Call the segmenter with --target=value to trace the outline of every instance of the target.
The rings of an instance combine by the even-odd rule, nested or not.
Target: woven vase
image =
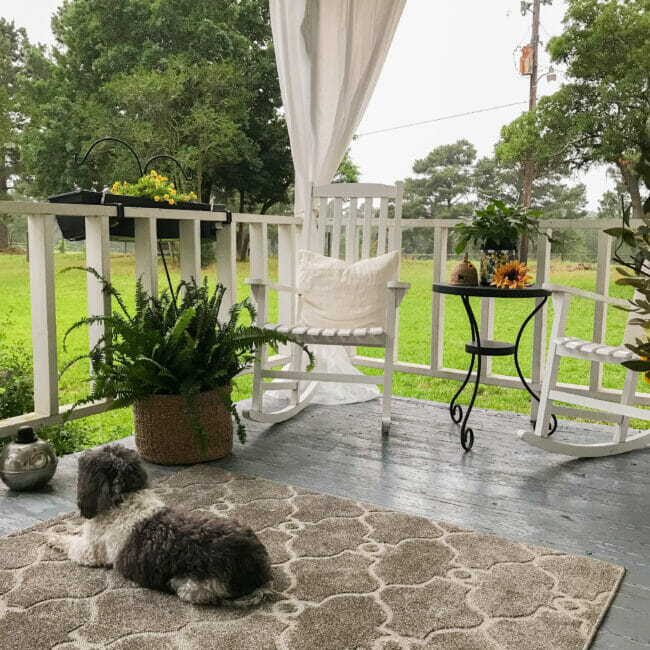
[[[136,448],[143,458],[158,464],[188,464],[208,461],[225,456],[231,452],[233,445],[233,427],[232,416],[223,405],[216,391],[208,391],[199,394],[195,399],[195,408],[207,435],[207,450],[205,456],[200,453],[189,421],[185,413],[186,405],[185,399],[180,395],[151,395],[134,403],[133,412]],[[233,389],[231,385],[222,389],[229,395]]]

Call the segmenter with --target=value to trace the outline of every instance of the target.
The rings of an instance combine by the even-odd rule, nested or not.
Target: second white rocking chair
[[[642,431],[633,435],[628,435],[629,421],[631,417],[650,421],[650,411],[633,406],[639,373],[627,369],[619,403],[587,394],[577,394],[560,388],[557,381],[561,357],[567,357],[618,365],[638,357],[625,346],[612,346],[587,341],[565,335],[570,299],[576,297],[612,305],[629,306],[627,301],[570,287],[557,285],[544,285],[551,291],[555,315],[549,345],[546,368],[540,396],[540,403],[534,432],[529,430],[519,431],[518,437],[529,444],[547,451],[577,457],[590,457],[607,456],[643,448],[650,443],[650,430]],[[549,423],[552,416],[552,408],[555,412],[595,419],[602,419],[614,422],[612,441],[607,442],[580,443],[564,442],[549,434]],[[625,335],[625,342],[633,343],[639,332],[629,322]],[[553,401],[567,402],[584,408],[554,407]],[[597,409],[601,414],[587,409]]]
[[[289,369],[270,369],[266,348],[258,350],[254,364],[253,390],[251,408],[243,414],[254,421],[273,423],[288,420],[309,405],[319,381],[348,383],[379,384],[383,386],[382,432],[390,430],[393,370],[398,322],[398,308],[411,284],[399,281],[399,252],[401,248],[401,210],[403,182],[393,186],[370,184],[336,184],[314,187],[311,196],[318,201],[317,252],[300,251],[303,260],[329,252],[331,270],[340,280],[331,287],[327,282],[330,297],[322,302],[330,305],[330,313],[320,313],[317,321],[310,321],[321,307],[305,304],[304,287],[315,282],[310,273],[304,273],[302,287],[299,279],[297,289],[257,279],[247,279],[258,313],[258,323],[307,344],[322,345],[378,347],[384,349],[384,376],[374,376],[313,371],[305,372],[301,365],[303,352],[295,345]],[[297,323],[268,323],[268,290],[291,291],[298,300]],[[289,405],[274,412],[264,412],[264,390],[290,389]],[[368,270],[371,284],[381,278],[382,287],[374,286],[374,291],[359,285],[359,273],[364,274]],[[360,319],[357,323],[343,305],[346,299]],[[338,259],[343,240],[345,244],[345,264]],[[351,292],[367,303],[357,305],[355,300],[349,301]],[[373,199],[379,199],[378,219],[373,208]],[[306,389],[300,385],[310,381]],[[389,202],[395,205],[389,210]]]

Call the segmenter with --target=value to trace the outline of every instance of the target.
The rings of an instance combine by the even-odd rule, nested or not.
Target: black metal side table
[[[523,386],[538,403],[540,397],[531,389],[520,368],[518,353],[522,334],[530,321],[546,302],[550,293],[541,287],[534,285],[520,289],[504,289],[488,286],[465,286],[442,283],[433,285],[433,291],[437,293],[460,296],[470,324],[472,341],[465,344],[465,349],[472,357],[466,377],[452,399],[449,407],[452,420],[457,424],[461,423],[461,445],[465,451],[470,451],[474,442],[474,433],[468,422],[476,397],[481,376],[481,359],[485,356],[504,356],[513,355],[516,371]],[[470,297],[493,298],[543,298],[521,325],[514,344],[507,342],[489,340],[481,342],[478,324],[470,303]],[[456,401],[470,380],[477,359],[476,379],[470,402],[463,416],[463,409]],[[552,415],[551,434],[555,431],[557,424],[556,418]]]

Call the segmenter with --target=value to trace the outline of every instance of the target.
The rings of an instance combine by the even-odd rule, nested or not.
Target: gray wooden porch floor
[[[395,398],[392,432],[384,438],[380,432],[380,401],[339,407],[312,406],[291,421],[274,427],[248,423],[248,443],[243,447],[236,443],[234,454],[213,464],[233,471],[258,476],[340,496],[351,497],[519,540],[593,557],[625,566],[628,572],[596,639],[593,649],[629,649],[650,648],[650,448],[616,457],[588,460],[572,460],[535,449],[514,439],[514,432],[528,423],[525,416],[476,408],[471,419],[477,437],[473,450],[466,454],[461,450],[456,427],[450,424],[447,405],[406,398]],[[51,486],[39,493],[13,494],[0,485],[0,536],[74,509],[75,458],[63,458]],[[602,429],[595,425],[564,421],[559,428],[578,438]],[[154,478],[179,468],[150,466]]]

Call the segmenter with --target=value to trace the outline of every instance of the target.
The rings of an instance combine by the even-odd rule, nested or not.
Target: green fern
[[[248,298],[232,306],[223,319],[219,318],[226,289],[219,283],[211,293],[207,286],[207,277],[200,286],[195,282],[181,282],[175,292],[165,290],[158,298],[147,295],[139,279],[136,286],[135,311],[130,313],[120,293],[93,268],[73,267],[64,270],[83,270],[95,276],[102,284],[102,292],[114,298],[119,308],[109,316],[93,316],[82,318],[70,327],[64,337],[64,348],[69,334],[80,327],[101,323],[106,326],[106,333],[87,354],[72,359],[63,369],[61,374],[82,359],[90,359],[92,370],[92,389],[86,397],[76,402],[75,406],[101,399],[112,399],[111,408],[121,408],[147,396],[181,394],[185,399],[187,416],[200,452],[205,453],[208,438],[195,409],[195,397],[203,391],[216,391],[225,407],[235,420],[240,441],[245,442],[245,429],[227,392],[223,390],[237,374],[249,366],[259,346],[295,342],[309,355],[309,370],[313,365],[313,356],[306,346],[288,336],[254,326],[240,324],[240,317],[246,312],[253,322],[256,314],[253,304]]]

